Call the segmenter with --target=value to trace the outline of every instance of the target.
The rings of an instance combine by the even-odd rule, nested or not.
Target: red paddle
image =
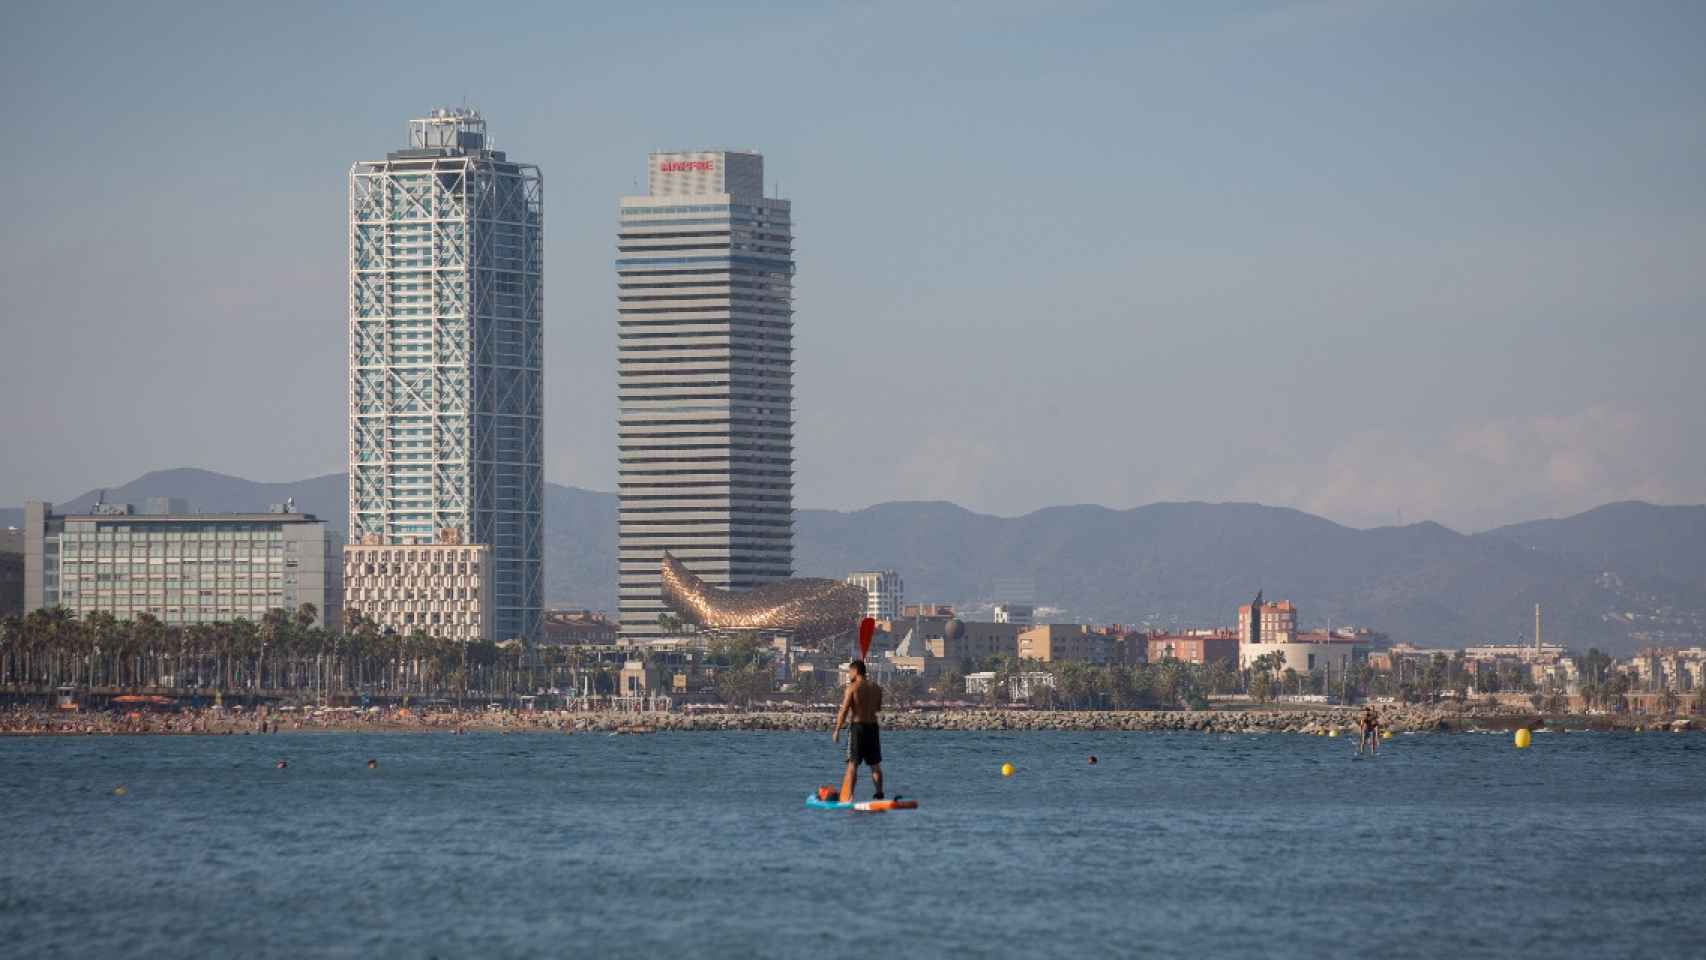
[[[859,659],[864,660],[867,656],[876,625],[874,618],[866,617],[860,621],[858,632],[858,643]],[[843,803],[851,801],[853,792],[856,769],[853,765],[849,764],[844,775],[838,800]],[[850,729],[849,733],[850,739],[853,733]]]

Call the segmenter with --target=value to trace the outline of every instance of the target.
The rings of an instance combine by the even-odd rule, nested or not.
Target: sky
[[[1357,527],[1434,520],[1467,532],[1626,499],[1699,504],[1706,491],[1706,5],[1695,3],[1352,2],[1228,3],[436,4],[32,4],[9,12],[0,47],[6,215],[0,223],[0,504],[67,497],[165,467],[196,466],[270,482],[340,471],[345,466],[346,202],[349,165],[406,145],[407,121],[439,105],[478,106],[498,147],[543,169],[546,200],[546,478],[601,491],[615,487],[615,233],[618,195],[643,191],[646,153],[656,149],[757,148],[774,189],[793,201],[796,233],[796,506],[853,509],[888,500],[942,499],[1009,517],[1054,504],[1241,500],[1296,507]]]

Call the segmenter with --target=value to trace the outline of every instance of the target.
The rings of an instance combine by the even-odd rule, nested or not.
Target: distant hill
[[[1037,599],[1085,621],[1224,626],[1256,590],[1298,602],[1306,625],[1362,624],[1423,645],[1527,639],[1535,603],[1542,603],[1547,638],[1623,652],[1648,642],[1699,643],[1706,633],[1706,507],[1615,503],[1567,519],[1535,521],[1468,536],[1431,522],[1358,531],[1297,510],[1244,503],[1165,503],[1118,511],[1095,506],[1054,507],[1011,519],[978,514],[947,502],[895,502],[850,512],[800,509],[796,515],[796,570],[802,575],[838,577],[857,568],[901,570],[908,597],[966,604],[989,598],[996,579],[1025,577],[1035,582]],[[615,610],[616,495],[546,484],[546,592],[549,602]],[[185,496],[196,510],[254,510],[294,495],[299,510],[316,514],[342,533],[346,528],[345,475],[335,474],[289,483],[257,483],[204,470],[184,469],[154,472],[106,492],[107,500],[138,503],[152,496]],[[57,507],[82,510],[95,501],[92,490]],[[0,525],[19,523],[20,511],[0,510]]]
[[[1643,502],[1627,501],[1607,504],[1568,518],[1531,521],[1498,528],[1481,536],[1506,540],[1567,558],[1586,568],[1669,580],[1692,587],[1706,589],[1706,506],[1657,506]]]

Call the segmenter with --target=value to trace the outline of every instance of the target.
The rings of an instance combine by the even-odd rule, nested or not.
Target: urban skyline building
[[[666,551],[710,587],[743,592],[792,575],[792,238],[790,201],[765,196],[763,157],[746,151],[651,153],[648,163],[648,194],[620,198],[618,245],[618,358],[619,626],[623,640],[644,642],[663,637],[658,618],[665,612],[660,569]]]
[[[170,505],[150,504],[154,512],[138,512],[132,504],[98,503],[86,513],[57,514],[50,502],[27,501],[24,525],[25,611],[61,606],[80,618],[99,611],[127,621],[148,614],[168,625],[262,620],[271,609],[295,612],[304,604],[313,604],[316,624],[336,630],[341,623],[342,585],[342,537],[313,515],[300,513],[289,503],[256,513],[190,513],[186,502],[175,499]]]
[[[904,583],[898,572],[891,570],[856,571],[846,576],[846,582],[862,587],[867,593],[867,604],[865,616],[881,620],[891,620],[898,617],[904,601]]]
[[[410,144],[379,161],[355,162],[349,173],[348,405],[349,543],[427,545],[453,536],[458,543],[492,547],[492,640],[539,639],[543,632],[543,372],[542,179],[538,167],[513,161],[492,146],[478,111],[441,108],[409,123]]]
[[[490,545],[455,544],[454,532],[448,531],[434,543],[405,545],[354,544],[343,547],[344,602],[353,624],[356,615],[382,632],[405,636],[418,632],[440,639],[473,641],[493,638],[493,571]]]

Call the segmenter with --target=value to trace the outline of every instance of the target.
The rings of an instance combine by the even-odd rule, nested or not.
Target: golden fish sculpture
[[[854,630],[867,607],[866,589],[842,581],[814,578],[794,578],[768,583],[748,591],[729,591],[710,586],[666,551],[661,560],[661,587],[664,604],[684,620],[712,630],[744,630],[789,633],[796,642],[811,643]]]

